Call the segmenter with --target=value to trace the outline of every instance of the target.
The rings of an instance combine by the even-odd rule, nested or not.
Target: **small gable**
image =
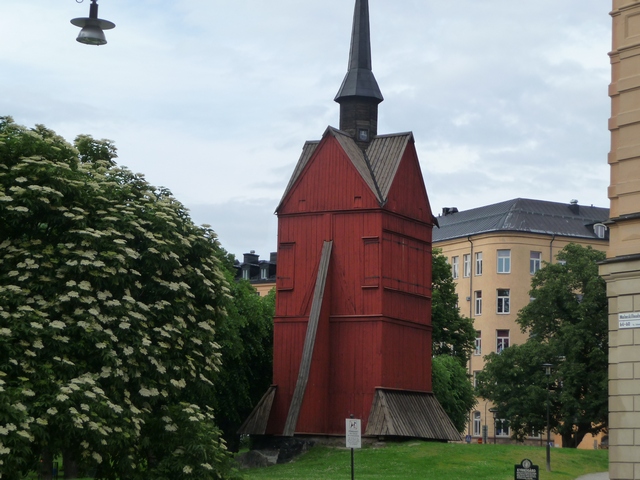
[[[364,161],[364,155],[352,139],[336,129],[329,127],[320,142],[316,143],[307,142],[278,208],[275,213],[282,214],[358,209],[361,208],[380,208],[371,174]]]

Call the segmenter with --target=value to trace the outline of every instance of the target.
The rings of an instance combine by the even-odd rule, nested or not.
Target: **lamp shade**
[[[97,17],[98,11],[98,6],[95,0],[93,0],[90,9],[90,16],[72,19],[71,23],[76,26],[82,28],[76,40],[80,43],[99,46],[107,43],[107,42],[104,32],[106,30],[115,28],[115,24],[109,21],[101,19]]]

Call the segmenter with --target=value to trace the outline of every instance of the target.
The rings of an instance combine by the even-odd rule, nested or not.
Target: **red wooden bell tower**
[[[341,106],[340,130],[328,126],[320,142],[307,142],[278,208],[278,252],[276,314],[274,321],[274,352],[273,385],[240,430],[244,433],[275,435],[344,435],[345,417],[362,418],[365,434],[452,440],[461,438],[431,392],[431,274],[432,228],[434,222],[411,132],[377,136],[377,106],[383,99],[371,69],[368,0],[356,0],[349,68],[336,99]]]

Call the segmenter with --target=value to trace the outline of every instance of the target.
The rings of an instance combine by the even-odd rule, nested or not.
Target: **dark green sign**
[[[523,459],[520,465],[515,465],[514,480],[539,480],[539,469],[537,465],[533,465],[529,459]]]

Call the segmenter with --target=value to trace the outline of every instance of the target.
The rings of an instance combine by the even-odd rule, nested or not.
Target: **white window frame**
[[[509,437],[510,435],[510,428],[506,419],[496,419],[494,427],[496,431],[495,434],[499,437]],[[498,425],[500,425],[500,428],[498,428]]]
[[[473,436],[477,436],[477,437],[481,436],[482,428],[482,423],[481,412],[477,411],[476,410],[473,414]]]
[[[464,254],[463,257],[463,277],[468,278],[466,277],[470,277],[471,273],[471,255],[469,254]]]
[[[496,331],[496,353],[501,353],[502,351],[510,346],[510,330],[506,329],[501,329]]]
[[[497,273],[502,274],[507,274],[511,273],[511,250],[504,250],[500,249],[502,250],[497,250]]]
[[[474,291],[474,315],[477,316],[481,316],[482,314],[482,291]]]
[[[533,275],[541,268],[542,264],[542,252],[532,251],[530,253],[530,274]]]
[[[510,314],[510,289],[497,289],[497,306],[496,313],[502,315],[506,314]]]
[[[480,372],[480,370],[477,370],[473,371],[473,387],[476,388],[477,388],[478,384],[478,380],[477,377]]]
[[[475,257],[475,274],[476,276],[480,276],[482,275],[483,267],[483,263],[482,252],[476,252]]]
[[[452,278],[454,279],[458,279],[459,277],[459,256],[453,256],[452,259],[452,266],[451,264],[452,270]]]
[[[250,268],[243,268],[242,271],[242,278],[246,280],[250,280]]]
[[[481,355],[482,353],[482,332],[478,330],[476,333],[475,344],[474,355]]]

